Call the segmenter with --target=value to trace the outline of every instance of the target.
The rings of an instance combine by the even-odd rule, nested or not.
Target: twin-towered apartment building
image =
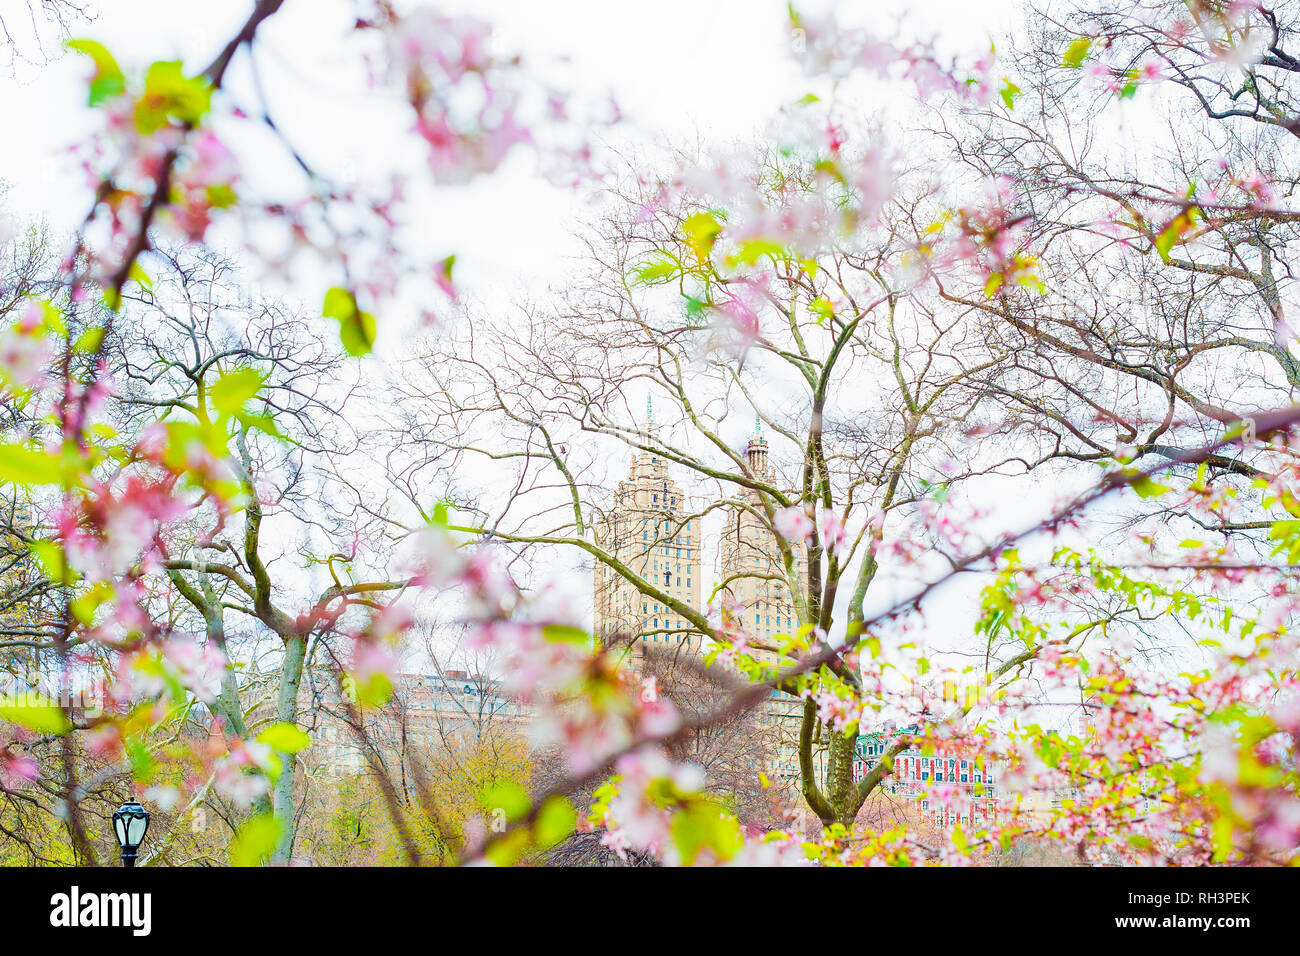
[[[681,605],[703,613],[708,602],[700,599],[704,592],[702,516],[704,512],[671,477],[665,457],[643,450],[631,459],[627,477],[618,483],[611,506],[598,525],[602,546],[633,575],[651,584],[661,595],[647,594],[617,570],[602,562],[595,563],[593,586],[593,633],[604,646],[626,649],[631,667],[646,655],[661,652],[703,655],[705,638],[682,614]],[[716,573],[709,573],[708,592],[749,635],[763,640],[792,632],[799,626],[773,534],[760,517],[762,508],[757,491],[740,487],[723,507],[726,521],[717,545]],[[797,741],[801,702],[775,690],[759,716],[769,755],[760,770],[788,784],[798,779]],[[767,442],[757,425],[745,451],[748,470],[756,479],[771,480]]]
[[[674,604],[701,611],[703,538],[701,525],[703,510],[695,510],[681,487],[669,475],[667,460],[653,452],[643,451],[632,457],[627,478],[618,483],[612,505],[599,524],[602,546],[636,576],[654,585],[664,598],[645,593],[616,570],[601,562],[596,563],[593,585],[593,631],[605,645],[654,645],[701,650],[701,636]],[[767,639],[798,627],[774,536],[757,515],[762,510],[756,491],[740,488],[726,508],[726,525],[718,542],[717,575],[710,575],[710,592],[719,582],[717,601],[725,600],[748,634]],[[771,479],[766,440],[757,428],[745,451],[749,470],[756,478]]]
[[[716,544],[716,563],[705,581],[703,514],[720,503],[695,500],[670,476],[668,460],[651,451],[633,455],[626,478],[618,483],[611,505],[598,523],[601,545],[634,576],[652,585],[658,594],[646,593],[604,562],[595,563],[593,586],[593,634],[604,646],[624,649],[629,667],[638,668],[642,659],[655,653],[699,660],[706,650],[706,637],[682,614],[682,607],[703,612],[710,597],[726,601],[732,619],[761,646],[764,640],[791,633],[799,626],[774,537],[764,520],[757,491],[739,487],[722,507],[725,523]],[[454,670],[444,675],[403,675],[399,681],[400,719],[376,722],[374,736],[381,749],[398,746],[399,740],[420,744],[441,736],[468,737],[531,720],[531,709],[507,698],[495,680]],[[984,821],[997,812],[992,777],[964,767],[930,771],[931,758],[910,750],[899,757],[887,789],[917,797],[923,811],[941,825]],[[798,743],[803,701],[775,690],[757,715],[763,759],[752,768],[786,791],[797,791],[799,778]],[[360,772],[363,762],[350,730],[324,720],[318,749],[333,772]],[[966,819],[918,795],[940,780],[970,792]],[[764,482],[772,479],[767,442],[757,426],[744,451],[749,473]],[[878,734],[865,734],[858,741],[854,777],[861,777],[884,751]],[[824,757],[814,752],[819,778]]]
[[[594,577],[594,633],[605,646],[626,648],[631,665],[654,649],[703,653],[703,636],[671,605],[673,600],[702,611],[702,509],[694,508],[670,474],[664,457],[643,450],[632,458],[627,478],[620,481],[602,527],[602,545],[633,573],[663,591],[666,601],[647,595],[612,568],[597,562]],[[759,516],[763,509],[757,490],[738,487],[725,508],[724,528],[717,545],[717,574],[710,576],[709,588],[728,604],[733,620],[759,642],[793,632],[799,626],[774,534]],[[999,798],[992,773],[932,757],[911,748],[898,757],[885,789],[915,799],[921,812],[941,826],[987,822],[997,814]],[[799,778],[798,744],[802,701],[773,690],[759,717],[770,755],[761,769],[783,786],[797,791]],[[749,473],[764,482],[772,479],[767,442],[757,424],[744,452]],[[857,742],[853,776],[859,780],[884,752],[879,733],[864,733]],[[925,795],[942,783],[965,794],[952,805]],[[815,751],[814,762],[820,779],[825,756]]]

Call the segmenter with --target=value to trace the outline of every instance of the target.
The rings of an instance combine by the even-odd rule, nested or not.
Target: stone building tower
[[[730,607],[732,619],[748,634],[758,638],[758,645],[774,646],[779,636],[796,633],[799,624],[774,534],[758,519],[763,510],[758,491],[741,487],[735,495],[741,506],[730,506],[718,551],[719,580]],[[772,691],[761,709],[761,722],[770,758],[763,770],[775,782],[797,791],[799,779],[798,744],[803,702],[780,691]],[[747,465],[752,476],[768,480],[773,478],[768,455],[768,445],[756,416],[754,431],[746,448]],[[775,655],[753,649],[752,653],[775,660]],[[802,573],[806,574],[806,556],[800,556]]]
[[[729,596],[739,616],[739,622],[748,633],[764,638],[791,633],[798,625],[790,592],[783,579],[784,571],[774,535],[760,520],[755,512],[761,513],[762,507],[758,493],[750,489],[739,489],[737,497],[746,507],[729,508],[725,529],[719,544],[718,562],[723,593]],[[771,479],[767,443],[756,418],[755,429],[746,449],[747,464],[754,477]]]
[[[627,478],[619,482],[611,508],[599,525],[603,545],[630,569],[688,607],[700,609],[701,534],[699,517],[692,517],[682,490],[669,475],[667,462],[656,453],[641,451],[632,458]],[[700,636],[684,618],[668,604],[644,594],[603,563],[596,562],[594,578],[594,629],[597,639],[606,645],[671,647],[698,654],[701,650]],[[653,415],[648,399],[646,429],[653,435]]]

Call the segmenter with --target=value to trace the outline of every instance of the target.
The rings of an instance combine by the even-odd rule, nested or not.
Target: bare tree
[[[306,319],[279,303],[246,298],[231,265],[216,255],[162,252],[153,258],[163,266],[153,286],[132,296],[131,323],[123,328],[114,353],[122,384],[117,414],[124,430],[163,426],[180,428],[178,445],[197,455],[204,446],[234,444],[232,498],[204,503],[171,535],[163,567],[171,590],[161,593],[158,617],[184,623],[188,607],[206,641],[220,649],[233,664],[223,672],[220,694],[211,710],[241,738],[267,720],[295,723],[304,668],[317,645],[330,642],[346,615],[375,610],[404,584],[379,577],[361,578],[368,570],[354,562],[359,529],[348,521],[348,506],[330,507],[346,490],[331,483],[332,463],[356,448],[343,414],[351,389],[338,352],[320,339]],[[292,854],[295,812],[295,756],[284,753],[285,766],[270,796],[253,809],[273,809],[284,826],[275,858],[284,861]],[[252,667],[242,688],[235,662],[266,659],[268,667]],[[221,411],[231,423],[231,434],[213,434]],[[231,382],[244,383],[233,400],[224,389]],[[327,581],[314,595],[308,589],[313,576]]]
[[[607,214],[588,237],[588,269],[551,303],[524,305],[509,317],[473,315],[453,331],[429,341],[408,378],[408,399],[439,438],[436,451],[495,481],[500,493],[483,507],[466,506],[476,519],[464,528],[522,554],[556,548],[580,551],[710,640],[719,631],[706,606],[692,606],[670,593],[657,577],[635,572],[633,558],[680,542],[682,528],[742,512],[769,537],[775,562],[764,574],[792,601],[797,619],[788,630],[815,652],[838,627],[857,636],[878,565],[875,554],[890,515],[902,516],[937,489],[973,474],[1032,466],[1018,454],[976,453],[966,436],[984,421],[982,380],[1010,351],[979,334],[974,305],[957,308],[897,278],[890,264],[923,232],[929,192],[921,186],[887,213],[884,226],[802,261],[772,253],[770,284],[757,289],[732,285],[699,250],[698,216],[711,216],[708,196],[666,209],[658,200],[661,185],[642,175],[611,199]],[[656,522],[653,540],[622,542],[608,536],[612,464],[630,453],[655,455],[692,480],[687,507]],[[851,778],[853,736],[836,731],[823,734],[811,699],[804,704],[798,750],[802,796],[821,820],[850,822],[879,779],[878,772],[856,784]],[[829,512],[858,526],[850,544],[835,550],[814,530],[806,547],[777,533],[777,514],[790,507]],[[779,156],[760,152],[753,177],[772,206],[816,193],[816,176]],[[750,433],[755,417],[772,438],[770,470],[756,468],[736,436]],[[747,338],[715,318],[742,295],[756,327]],[[799,653],[794,644],[768,638],[755,643],[774,662]],[[861,688],[857,671],[835,659],[829,666],[836,679]],[[648,393],[656,401],[653,428],[638,410]],[[819,773],[813,744],[826,741],[825,770]]]
[[[1016,354],[987,382],[1009,409],[1008,428],[1038,439],[1042,453],[1088,462],[1154,457],[1176,462],[1258,411],[1294,402],[1300,368],[1292,349],[1293,255],[1298,215],[1285,206],[1300,179],[1294,151],[1296,61],[1287,50],[1295,41],[1296,4],[1281,3],[1254,10],[1209,3],[1148,5],[1142,10],[1091,3],[1058,3],[1032,18],[1015,64],[1019,93],[1013,109],[994,108],[969,114],[967,124],[945,124],[959,158],[978,176],[1004,176],[1018,183],[1018,211],[1026,215],[1020,248],[1038,262],[1044,286],[1034,290],[946,287],[946,300],[984,314],[986,334]],[[1116,136],[1117,114],[1129,96],[1163,96],[1159,121]],[[1249,448],[1212,455],[1206,463],[1211,472],[1257,477]],[[1062,52],[1071,48],[1101,71],[1062,68]],[[1229,52],[1260,45],[1260,61],[1233,67]],[[1169,82],[1142,87],[1147,69]],[[1171,25],[1181,17],[1193,27],[1176,37]]]
[[[0,43],[6,68],[11,72],[19,62],[43,65],[56,55],[74,27],[87,23],[95,18],[97,11],[93,3],[86,0],[4,0],[0,5]]]

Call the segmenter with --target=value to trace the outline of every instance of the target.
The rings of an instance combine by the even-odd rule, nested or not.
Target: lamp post
[[[121,848],[121,857],[124,868],[134,867],[138,849],[143,840],[149,826],[149,815],[142,805],[130,799],[112,814],[113,825],[116,838]]]

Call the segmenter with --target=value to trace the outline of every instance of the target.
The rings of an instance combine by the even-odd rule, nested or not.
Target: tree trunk
[[[294,790],[296,763],[296,755],[279,753],[283,766],[273,790],[273,811],[281,826],[280,835],[272,859],[273,863],[287,863],[291,858],[295,834],[295,819]],[[306,638],[299,636],[285,639],[285,655],[282,665],[278,698],[277,719],[281,722],[296,723],[297,701],[306,650]]]

